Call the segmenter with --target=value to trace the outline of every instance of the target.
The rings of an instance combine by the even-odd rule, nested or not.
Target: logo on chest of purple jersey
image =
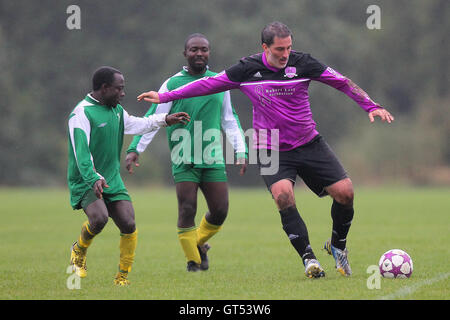
[[[291,78],[295,78],[293,77],[297,76],[296,71],[296,67],[286,67],[285,69],[285,73],[284,77]]]

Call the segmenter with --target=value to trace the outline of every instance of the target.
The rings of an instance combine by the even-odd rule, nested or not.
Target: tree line
[[[0,185],[65,185],[67,159],[67,116],[90,89],[92,72],[99,66],[110,65],[120,69],[125,75],[127,95],[122,103],[130,114],[142,116],[150,106],[135,101],[140,92],[159,88],[163,81],[180,70],[185,63],[182,53],[185,39],[190,33],[201,32],[207,36],[211,44],[210,69],[218,72],[250,54],[260,52],[260,32],[264,25],[275,20],[285,22],[294,33],[294,49],[306,52],[350,78],[367,92],[374,100],[387,107],[397,119],[391,126],[381,123],[370,124],[365,113],[352,100],[332,88],[313,82],[310,88],[311,107],[319,130],[339,156],[352,177],[364,183],[399,182],[427,184],[436,183],[448,184],[450,180],[450,123],[448,113],[450,98],[447,88],[449,71],[449,3],[445,0],[419,1],[322,1],[302,0],[270,1],[245,0],[211,1],[57,1],[4,1],[0,2],[0,103],[2,122],[0,129]],[[141,159],[141,166],[134,175],[126,178],[128,184],[166,184],[171,182],[170,157],[165,134],[162,129]],[[245,131],[252,127],[252,110],[250,102],[241,92],[232,91],[232,100]],[[256,168],[251,167],[245,179],[240,178],[233,167],[229,166],[231,185],[262,185]],[[380,29],[369,29],[366,24],[368,18],[367,7],[375,4],[381,9]],[[67,28],[67,9],[71,4],[80,7],[80,29]],[[132,140],[127,136],[124,147]]]

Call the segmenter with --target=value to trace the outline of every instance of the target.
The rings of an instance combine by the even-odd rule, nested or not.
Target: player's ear
[[[103,83],[101,86],[100,90],[102,91],[100,92],[104,92],[108,89],[109,85],[108,87],[107,83]]]

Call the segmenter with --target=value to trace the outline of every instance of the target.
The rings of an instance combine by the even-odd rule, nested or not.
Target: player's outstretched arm
[[[212,77],[204,77],[202,78],[182,86],[170,92],[160,93],[154,91],[144,92],[137,97],[138,102],[143,100],[157,104],[182,99],[213,94],[228,90],[235,89],[240,87],[240,82],[235,82],[230,80],[225,72],[222,72]]]
[[[159,96],[158,92],[154,91],[150,91],[142,93],[137,97],[137,101],[141,101],[144,100],[152,103],[159,104],[160,102]]]
[[[388,121],[386,122],[390,123],[394,121],[394,117],[385,109],[383,108],[379,108],[381,109],[377,109],[370,112],[369,113],[368,115],[371,123],[373,123],[375,119],[376,116],[380,117],[383,122]]]

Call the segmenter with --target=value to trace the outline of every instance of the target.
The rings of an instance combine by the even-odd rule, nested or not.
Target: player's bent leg
[[[227,182],[202,182],[200,186],[208,206],[209,211],[204,214],[198,230],[198,245],[202,246],[212,237],[220,231],[221,227],[224,223],[228,214],[229,205],[228,188]]]
[[[136,228],[134,209],[130,200],[120,200],[109,203],[108,206],[109,212],[111,217],[121,232],[119,245],[120,253],[118,272],[115,277],[114,282],[116,285],[123,286],[129,285],[128,275],[132,268],[134,262],[137,243],[138,232]]]
[[[122,234],[129,234],[133,233],[136,229],[135,218],[135,214],[133,206],[131,201],[127,200],[117,200],[119,201],[114,201],[107,204],[109,215],[119,229]]]
[[[178,220],[177,224],[179,241],[185,255],[187,262],[187,271],[192,272],[200,270],[201,259],[199,251],[197,247],[197,229],[195,225],[195,218],[197,207],[197,201],[198,183],[190,181],[176,182],[176,190],[178,202]]]
[[[88,221],[84,222],[82,226],[79,238],[71,247],[70,264],[73,268],[76,274],[81,278],[87,277],[87,266],[86,264],[87,250],[96,235],[101,232],[108,220],[108,214],[107,209],[103,200],[98,199],[89,192],[84,198],[82,204],[84,211],[88,218]]]
[[[287,208],[295,205],[295,199],[293,186],[293,182],[288,179],[279,180],[279,181],[270,186],[270,190],[274,200],[279,210],[283,210]]]
[[[83,209],[88,218],[90,231],[95,235],[100,233],[103,229],[106,224],[107,224],[109,215],[108,210],[104,201],[100,199],[98,199],[91,203]]]
[[[200,269],[204,271],[209,269],[209,259],[207,253],[211,246],[206,242],[220,231],[228,213],[229,204],[228,195],[228,186],[226,181],[213,181],[211,182],[201,182],[200,187],[205,197],[209,211],[203,216],[198,229],[197,230],[197,245],[201,260]]]
[[[198,186],[200,187],[205,197],[209,211],[203,216],[199,226],[197,229],[197,248],[201,261],[199,265],[199,269],[204,271],[209,269],[209,261],[207,253],[210,247],[206,242],[219,231],[227,216],[228,210],[228,190],[226,174],[223,169],[203,169],[200,173],[200,182]]]
[[[190,228],[195,226],[195,217],[197,209],[197,201],[198,183],[189,181],[185,181],[176,183],[176,191],[178,203],[178,219],[177,226],[180,228]]]
[[[89,229],[89,225],[88,221],[83,223],[80,235],[77,241],[72,245],[70,259],[70,264],[77,275],[81,278],[83,278],[87,276],[86,256],[88,247],[90,246],[95,235]]]
[[[206,215],[206,220],[211,224],[218,226],[222,225],[227,217],[229,205],[228,187],[227,182],[201,182],[200,187],[207,203],[209,211]]]
[[[345,178],[329,186],[325,187],[325,189],[330,196],[339,203],[345,206],[352,207],[354,198],[354,190],[352,182],[350,178]]]
[[[119,246],[120,250],[119,269],[113,282],[117,285],[124,286],[129,285],[128,275],[132,268],[133,262],[134,264],[136,245],[137,247],[137,240],[138,232],[136,228],[135,231],[131,233],[127,234],[120,233],[120,242]]]
[[[350,276],[352,272],[348,260],[348,251],[346,247],[347,237],[353,219],[354,213],[353,203],[354,197],[353,185],[349,178],[345,178],[326,188],[329,195],[333,197],[333,202],[331,210],[331,214],[333,222],[331,239],[325,243],[324,247],[329,254],[333,255],[336,263],[336,268],[339,273],[346,276]]]
[[[271,191],[274,199],[278,207],[283,228],[291,243],[301,258],[305,267],[305,275],[309,278],[317,278],[325,276],[325,274],[314,254],[310,245],[307,228],[296,207],[293,185],[292,181],[288,179],[284,179],[274,183],[271,187]]]

